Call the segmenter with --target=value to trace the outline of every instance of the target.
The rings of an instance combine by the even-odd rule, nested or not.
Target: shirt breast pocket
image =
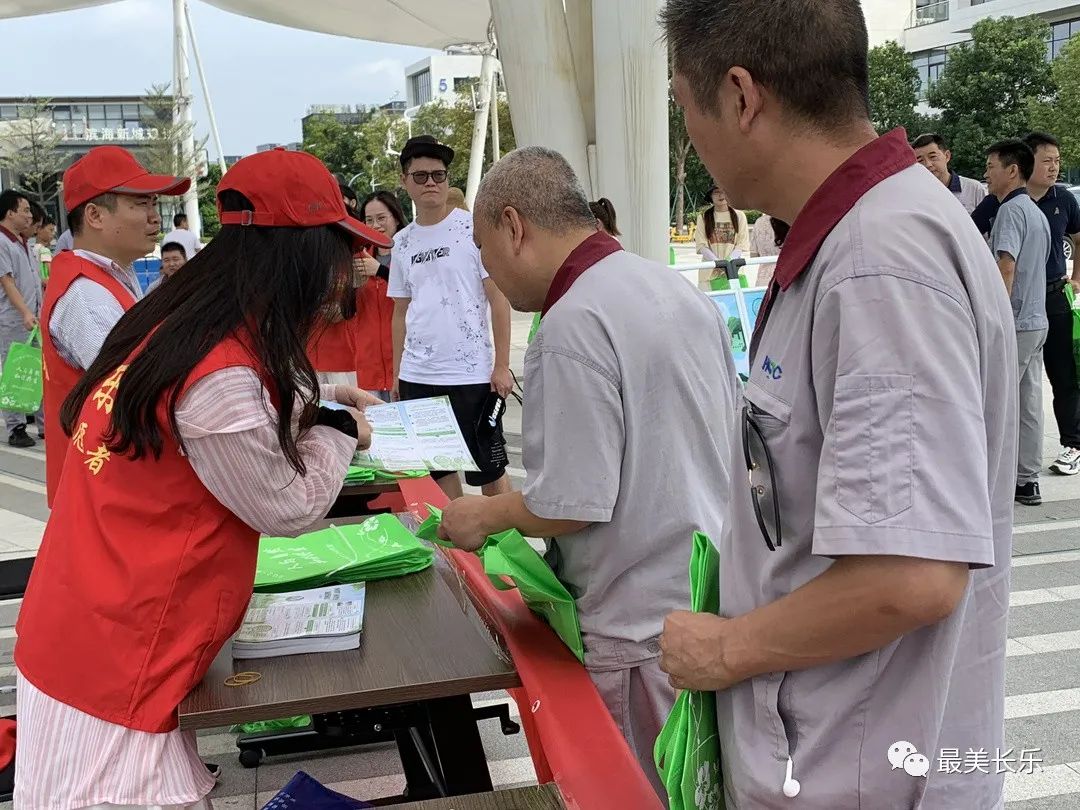
[[[834,393],[833,411],[823,459],[827,464],[831,456],[837,503],[846,511],[868,524],[877,523],[896,516],[910,508],[913,501],[913,445],[914,441],[913,408],[913,377],[909,375],[850,375],[837,378]]]
[[[750,415],[766,437],[776,436],[785,430],[790,423],[792,412],[792,406],[784,400],[766,390],[752,379],[746,384],[745,399],[750,409]]]

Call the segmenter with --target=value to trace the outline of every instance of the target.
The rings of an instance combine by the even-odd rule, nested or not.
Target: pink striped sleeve
[[[252,369],[233,367],[214,372],[192,386],[178,404],[176,418],[191,465],[202,482],[219,501],[252,528],[266,535],[296,537],[325,516],[341,489],[348,466],[357,445],[354,439],[332,428],[316,425],[299,440],[298,448],[307,468],[306,476],[297,475],[280,451],[276,430],[277,416],[261,383]]]

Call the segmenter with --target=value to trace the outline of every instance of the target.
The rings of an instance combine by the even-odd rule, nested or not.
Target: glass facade
[[[432,100],[431,81],[431,73],[429,69],[408,77],[408,84],[407,93],[410,107],[419,106],[427,103]]]
[[[915,6],[912,21],[912,28],[946,21],[950,18],[949,10],[950,0],[915,0]]]
[[[947,61],[947,48],[937,48],[911,54],[912,63],[918,73],[920,82],[918,99],[924,102],[927,98],[930,87],[936,82],[944,68]]]
[[[1080,32],[1080,18],[1051,24],[1051,35],[1047,41],[1047,50],[1048,58],[1053,59],[1059,56],[1063,47],[1068,40]]]
[[[136,99],[120,99],[116,101],[94,103],[93,99],[56,99],[48,108],[48,113],[65,141],[107,141],[132,142],[155,139],[157,131],[150,123],[155,117],[152,108]],[[12,120],[30,112],[34,108],[15,99],[6,99],[0,106],[0,120]]]

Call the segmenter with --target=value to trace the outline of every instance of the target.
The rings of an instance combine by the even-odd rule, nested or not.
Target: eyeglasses
[[[372,226],[377,225],[382,226],[388,224],[392,219],[391,215],[383,213],[373,217],[366,217],[365,222],[368,226]]]
[[[429,179],[434,180],[435,184],[440,184],[446,181],[448,174],[447,170],[437,170],[433,171],[418,171],[408,174],[417,185],[426,185]]]
[[[753,418],[751,407],[747,405],[743,407],[742,420],[742,438],[745,462],[747,467],[751,498],[758,524],[766,544],[771,552],[782,545],[782,536],[778,501],[776,495],[776,485],[771,457],[763,435]]]

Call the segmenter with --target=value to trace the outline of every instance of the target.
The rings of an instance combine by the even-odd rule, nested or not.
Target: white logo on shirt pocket
[[[895,516],[911,507],[913,482],[913,375],[847,375],[836,379],[830,437],[826,438],[826,445],[831,443],[835,464],[836,496],[838,504],[854,516],[868,523],[877,523]]]

